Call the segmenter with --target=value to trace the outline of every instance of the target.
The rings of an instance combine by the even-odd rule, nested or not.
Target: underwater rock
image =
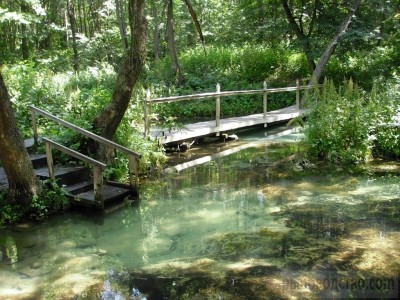
[[[290,191],[288,191],[285,187],[276,185],[272,185],[268,184],[269,185],[265,185],[262,189],[262,193],[264,196],[268,201],[273,201],[281,203],[292,202],[297,200],[297,198],[295,194]]]
[[[31,266],[30,268],[33,269],[39,269],[41,266],[42,265],[38,262],[34,262]]]

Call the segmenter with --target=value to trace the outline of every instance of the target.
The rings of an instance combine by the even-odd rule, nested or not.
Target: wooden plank
[[[241,128],[268,123],[272,123],[282,121],[286,121],[299,116],[305,112],[305,110],[297,110],[296,104],[290,107],[268,112],[265,120],[264,117],[264,113],[245,116],[223,119],[220,120],[219,128],[215,126],[215,121],[209,121],[186,125],[181,129],[169,132],[167,129],[156,129],[157,134],[153,135],[154,138],[159,139],[160,143],[170,143],[203,136],[220,132],[229,131]],[[160,136],[160,132],[165,134]]]
[[[128,196],[129,196],[130,192],[129,188],[125,188],[104,184],[103,189],[103,198],[105,203],[109,201],[121,199],[121,200]],[[93,205],[98,206],[99,203],[95,200],[95,195],[93,190],[91,190],[75,195],[74,196],[75,201],[80,202],[84,202],[89,203]]]

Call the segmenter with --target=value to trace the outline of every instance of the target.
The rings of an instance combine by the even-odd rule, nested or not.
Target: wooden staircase
[[[103,176],[103,172],[107,166],[105,164],[46,138],[41,138],[41,142],[45,144],[46,154],[30,154],[31,160],[37,176],[43,180],[47,179],[56,180],[59,185],[64,187],[69,193],[71,200],[74,204],[102,210],[113,210],[116,204],[120,203],[128,197],[134,197],[138,195],[138,164],[139,154],[122,146],[94,134],[54,116],[49,113],[32,106],[31,107],[34,136],[34,138],[25,141],[25,145],[29,153],[31,148],[39,143],[39,139],[36,124],[36,115],[41,115],[60,124],[97,141],[97,142],[105,144],[128,155],[129,161],[129,184],[114,182],[104,182]],[[53,148],[73,157],[84,164],[79,166],[55,166],[53,159]],[[0,167],[0,191],[8,187],[7,180],[3,169]]]
[[[121,205],[126,198],[133,196],[131,187],[125,184],[113,182],[106,182],[102,188],[102,201],[99,201],[95,196],[93,176],[92,176],[90,168],[86,166],[54,166],[54,178],[60,186],[62,186],[69,192],[69,196],[72,204],[96,209],[111,210]],[[51,179],[46,154],[30,154],[30,157],[37,176],[42,180]],[[8,185],[4,169],[0,167],[0,191],[8,188]],[[31,140],[27,140],[25,144],[31,144]],[[31,147],[27,147],[29,153]]]

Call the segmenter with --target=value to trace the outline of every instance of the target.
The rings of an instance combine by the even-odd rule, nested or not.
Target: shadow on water
[[[12,299],[252,299],[393,298],[398,295],[398,276],[400,260],[400,210],[399,163],[370,165],[358,172],[320,163],[312,163],[303,157],[297,143],[278,142],[273,144],[262,144],[178,173],[147,180],[142,186],[140,200],[108,215],[73,212],[50,219],[44,224],[37,227],[27,224],[14,231],[2,230],[0,240],[0,299]]]

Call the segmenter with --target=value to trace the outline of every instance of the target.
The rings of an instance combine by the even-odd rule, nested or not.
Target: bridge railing
[[[216,86],[216,92],[211,92],[195,94],[179,96],[175,96],[155,98],[151,98],[150,90],[146,91],[144,110],[144,135],[147,136],[150,134],[150,117],[151,105],[162,103],[169,103],[181,101],[200,100],[200,99],[215,98],[215,124],[217,128],[220,123],[221,109],[220,102],[222,97],[245,95],[263,95],[263,117],[265,121],[267,118],[268,94],[284,92],[296,92],[296,106],[297,110],[300,110],[300,91],[314,88],[315,85],[306,85],[300,86],[298,79],[296,82],[296,86],[285,87],[281,88],[268,88],[266,80],[263,84],[263,89],[230,91],[221,91],[221,87],[219,83]]]

